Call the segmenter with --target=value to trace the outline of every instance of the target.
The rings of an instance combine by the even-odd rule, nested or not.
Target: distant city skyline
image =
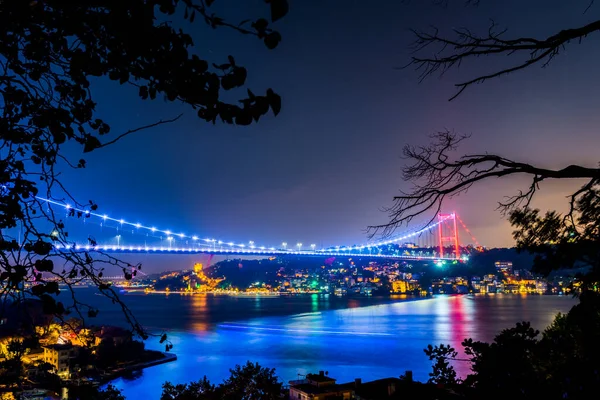
[[[387,221],[380,208],[391,205],[392,197],[409,186],[401,181],[401,149],[405,144],[426,145],[430,133],[447,128],[473,136],[458,153],[489,152],[554,168],[574,163],[595,166],[600,138],[595,131],[600,122],[595,101],[597,83],[591,79],[599,55],[590,52],[598,38],[591,37],[580,45],[573,44],[545,69],[534,68],[474,87],[452,102],[446,101],[454,92],[453,83],[474,70],[486,70],[487,61],[469,63],[439,79],[433,78],[419,84],[416,71],[395,69],[409,62],[411,37],[409,28],[424,29],[435,24],[445,33],[455,26],[466,26],[485,31],[491,18],[514,33],[543,37],[566,25],[578,26],[593,18],[565,1],[530,1],[527,5],[511,0],[500,6],[483,1],[479,7],[437,7],[425,2],[373,2],[368,8],[361,2],[345,2],[342,8],[331,2],[306,1],[293,3],[289,15],[277,25],[284,38],[280,47],[269,53],[262,44],[226,30],[213,31],[197,23],[195,39],[199,49],[207,52],[211,61],[219,62],[231,54],[249,70],[249,87],[258,94],[271,87],[283,97],[282,113],[276,118],[270,116],[249,127],[209,125],[195,117],[193,110],[181,105],[140,101],[135,90],[104,81],[93,84],[99,112],[112,126],[112,134],[184,113],[182,120],[123,139],[116,145],[90,153],[85,171],[65,171],[65,184],[78,199],[98,201],[100,212],[115,216],[130,216],[142,222],[228,240],[276,243],[281,241],[324,244],[365,242],[365,227]],[[497,201],[523,187],[518,180],[490,181],[447,203],[444,212],[458,212],[482,245],[490,247],[512,246],[510,225],[495,209]],[[578,183],[552,182],[543,185],[534,206],[564,209],[567,190]],[[231,14],[232,20],[253,10],[246,2]]]

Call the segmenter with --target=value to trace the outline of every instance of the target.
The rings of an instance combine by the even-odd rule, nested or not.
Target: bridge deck
[[[403,254],[377,254],[365,252],[339,252],[323,250],[312,251],[308,250],[305,251],[301,250],[297,251],[272,249],[238,249],[216,248],[176,248],[145,246],[83,246],[77,245],[70,247],[66,247],[58,245],[54,247],[59,251],[70,251],[116,253],[131,254],[200,254],[254,256],[286,256],[333,257],[353,257],[406,260],[432,260],[430,261],[443,260],[452,261],[457,260],[455,256],[436,257],[438,256]]]

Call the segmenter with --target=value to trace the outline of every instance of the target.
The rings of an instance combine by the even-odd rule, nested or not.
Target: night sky
[[[192,27],[198,52],[214,62],[224,62],[228,53],[249,70],[248,86],[257,94],[271,87],[284,98],[280,116],[270,115],[251,127],[207,125],[186,105],[138,100],[136,89],[104,81],[93,85],[100,115],[112,124],[112,134],[185,113],[180,121],[134,135],[88,156],[87,170],[66,172],[64,180],[78,199],[98,201],[101,212],[174,231],[241,242],[252,240],[270,246],[286,241],[328,245],[364,243],[366,226],[387,221],[381,210],[405,184],[401,180],[401,149],[406,144],[426,144],[430,133],[447,128],[474,135],[462,152],[491,152],[555,169],[573,162],[593,166],[598,160],[600,114],[597,101],[600,85],[597,76],[599,37],[588,37],[582,45],[572,44],[545,69],[536,67],[471,88],[449,103],[456,81],[504,64],[506,58],[472,61],[439,79],[434,77],[419,84],[417,71],[396,69],[409,61],[410,28],[423,29],[435,24],[445,33],[451,28],[467,26],[484,34],[491,19],[510,28],[509,34],[544,37],[562,28],[577,27],[598,18],[600,4],[583,15],[589,0],[539,0],[483,1],[479,7],[464,7],[462,0],[447,8],[433,6],[427,1],[292,0],[289,14],[276,24],[284,39],[277,49],[269,52],[259,40],[222,29],[214,31],[197,22]],[[456,210],[484,246],[511,246],[510,227],[494,209],[502,196],[515,193],[521,180],[489,181],[448,203],[446,211]],[[543,185],[536,206],[563,208],[568,184],[562,182]],[[216,2],[241,5],[238,9],[222,12],[235,21],[267,10],[261,0]],[[176,264],[190,263],[189,257],[180,257]]]

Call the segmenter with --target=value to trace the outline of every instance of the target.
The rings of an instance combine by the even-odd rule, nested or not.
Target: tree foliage
[[[234,369],[230,370],[231,375],[222,385],[224,399],[257,400],[272,400],[283,399],[282,392],[282,384],[277,377],[274,369],[266,368],[261,367],[258,363],[247,362],[244,366],[237,365]]]
[[[109,384],[106,388],[100,390],[93,400],[125,400],[125,398],[121,393],[121,391],[113,386],[114,385]]]
[[[111,384],[108,384],[105,388],[99,389],[98,387],[90,385],[84,385],[72,386],[69,390],[69,399],[84,400],[125,400],[125,396],[122,395],[121,391]]]
[[[167,381],[163,386],[163,392],[160,400],[214,400],[218,399],[231,400],[277,400],[285,398],[282,392],[282,384],[275,374],[275,370],[262,367],[257,363],[247,362],[244,366],[236,365],[236,368],[230,370],[231,376],[218,386],[211,384],[206,377],[201,380],[187,384],[180,384],[174,385]]]
[[[558,314],[554,321],[541,335],[526,322],[516,324],[513,328],[503,330],[491,343],[465,339],[462,344],[467,359],[457,360],[458,352],[448,345],[430,346],[424,351],[434,363],[430,381],[453,386],[471,398],[516,399],[544,398],[549,399],[580,399],[593,397],[600,380],[600,297],[597,293],[586,292],[579,303],[566,314]],[[457,377],[452,363],[468,361],[471,365],[472,372],[462,382]]]
[[[403,179],[413,185],[411,189],[394,198],[394,204],[388,208],[389,222],[369,228],[372,236],[378,233],[389,235],[401,225],[423,216],[434,219],[447,199],[461,194],[484,181],[511,176],[526,176],[529,180],[529,186],[499,202],[499,209],[510,217],[510,221],[515,228],[513,235],[519,248],[537,254],[535,269],[546,274],[555,269],[587,267],[587,279],[593,287],[598,280],[598,217],[600,213],[599,191],[600,187],[600,170],[597,166],[569,165],[554,170],[492,153],[456,155],[459,145],[469,137],[448,129],[434,134],[430,145],[419,147],[406,145],[403,152],[407,163],[403,169]],[[575,28],[563,28],[544,38],[536,38],[535,33],[524,37],[508,37],[506,29],[498,30],[495,21],[487,33],[479,34],[467,28],[455,28],[446,36],[436,28],[429,32],[413,30],[416,39],[410,64],[420,70],[422,79],[437,73],[443,74],[465,62],[475,62],[482,57],[504,55],[510,66],[499,63],[491,73],[477,73],[466,81],[456,84],[458,91],[452,100],[473,84],[479,83],[536,65],[546,65],[567,46],[600,31],[600,20],[591,20]],[[552,211],[541,217],[539,210],[533,210],[529,207],[542,182],[555,179],[582,180],[583,184],[569,196],[569,209],[565,216]],[[593,7],[593,1],[585,6],[586,13]],[[468,1],[476,5],[479,1]],[[444,0],[438,3],[450,3]]]
[[[542,216],[538,209],[518,209],[513,211],[510,216],[510,221],[515,229],[513,233],[518,249],[535,254],[534,265],[534,271],[547,275],[552,271],[566,268],[579,270],[579,286],[576,291],[587,290],[597,291],[600,280],[600,185],[588,188],[574,203],[569,214],[561,215],[554,211],[547,212]]]
[[[456,359],[458,353],[452,346],[442,344],[438,346],[427,345],[429,346],[424,350],[429,359],[435,362],[432,367],[432,372],[429,374],[430,378],[428,382],[443,385],[457,385],[460,381],[454,369],[450,363],[450,360]]]
[[[163,391],[160,400],[216,400],[220,398],[215,385],[211,384],[205,375],[201,380],[187,384],[180,384],[174,385],[169,382],[163,383]]]
[[[269,50],[277,47],[282,37],[270,24],[286,15],[288,9],[287,0],[265,0],[271,17],[232,23],[210,11],[215,0],[136,0],[124,2],[82,0],[70,2],[53,0],[37,1],[5,0],[0,2],[0,284],[3,296],[18,301],[29,294],[41,298],[47,313],[62,316],[73,311],[81,316],[95,316],[98,311],[74,299],[72,304],[58,303],[53,296],[60,292],[59,283],[71,284],[82,279],[90,280],[106,296],[120,304],[136,332],[145,336],[142,328],[114,291],[101,280],[104,265],[121,268],[126,278],[131,279],[139,268],[99,252],[84,252],[72,249],[64,218],[85,218],[99,206],[92,201],[82,204],[72,197],[59,179],[61,167],[85,168],[85,158],[70,159],[66,155],[76,153],[74,149],[87,153],[109,145],[132,133],[174,121],[179,117],[160,120],[119,133],[111,132],[110,121],[106,121],[98,114],[93,94],[95,85],[107,79],[134,89],[142,100],[153,100],[159,97],[168,102],[180,102],[189,105],[201,120],[213,123],[220,121],[228,124],[247,125],[257,121],[271,110],[276,116],[281,108],[281,98],[270,88],[261,95],[255,94],[248,88],[237,102],[223,101],[223,92],[246,87],[247,70],[231,56],[224,60],[208,61],[194,44],[188,24],[200,22],[214,28],[229,28],[262,41]],[[72,203],[82,211],[70,210],[64,217],[43,199]]]

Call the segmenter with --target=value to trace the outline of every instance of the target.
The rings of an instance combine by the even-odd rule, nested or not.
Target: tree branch
[[[413,162],[403,168],[403,180],[413,182],[412,190],[394,198],[394,205],[386,210],[391,218],[388,223],[369,227],[369,231],[372,236],[379,232],[389,235],[399,226],[412,220],[416,217],[434,212],[428,222],[433,221],[441,209],[443,201],[466,191],[475,183],[494,177],[499,178],[511,175],[527,175],[531,177],[531,184],[528,190],[511,197],[505,203],[499,203],[499,207],[504,213],[524,204],[528,206],[540,183],[547,179],[573,179],[584,178],[590,181],[574,194],[571,203],[572,209],[576,198],[600,181],[600,168],[591,168],[575,165],[556,170],[538,167],[530,164],[515,161],[491,154],[473,155],[466,155],[454,160],[450,155],[467,136],[461,136],[449,131],[443,131],[432,136],[434,140],[432,145],[416,149],[409,146],[404,147],[404,157]]]
[[[154,123],[129,130],[123,133],[116,137],[112,140],[105,143],[101,144],[98,148],[106,147],[113,144],[119,140],[127,136],[132,133],[139,132],[139,131],[155,127],[160,125],[174,122],[178,120],[184,114],[180,114],[176,117],[171,119],[164,120],[160,120]]]
[[[449,100],[453,100],[471,85],[524,69],[540,62],[543,68],[569,43],[575,40],[580,42],[587,36],[600,30],[600,19],[580,27],[562,30],[544,39],[525,37],[510,39],[503,39],[506,30],[498,31],[493,21],[486,36],[478,36],[466,28],[454,29],[456,38],[452,39],[439,35],[437,28],[431,33],[412,30],[417,39],[413,42],[414,53],[418,53],[430,46],[438,47],[430,57],[413,56],[410,63],[403,68],[414,65],[416,70],[421,71],[420,79],[422,80],[437,72],[442,75],[451,68],[460,65],[464,60],[491,55],[502,55],[527,54],[527,59],[518,62],[509,67],[503,68],[487,74],[483,74],[455,85],[458,90]]]

